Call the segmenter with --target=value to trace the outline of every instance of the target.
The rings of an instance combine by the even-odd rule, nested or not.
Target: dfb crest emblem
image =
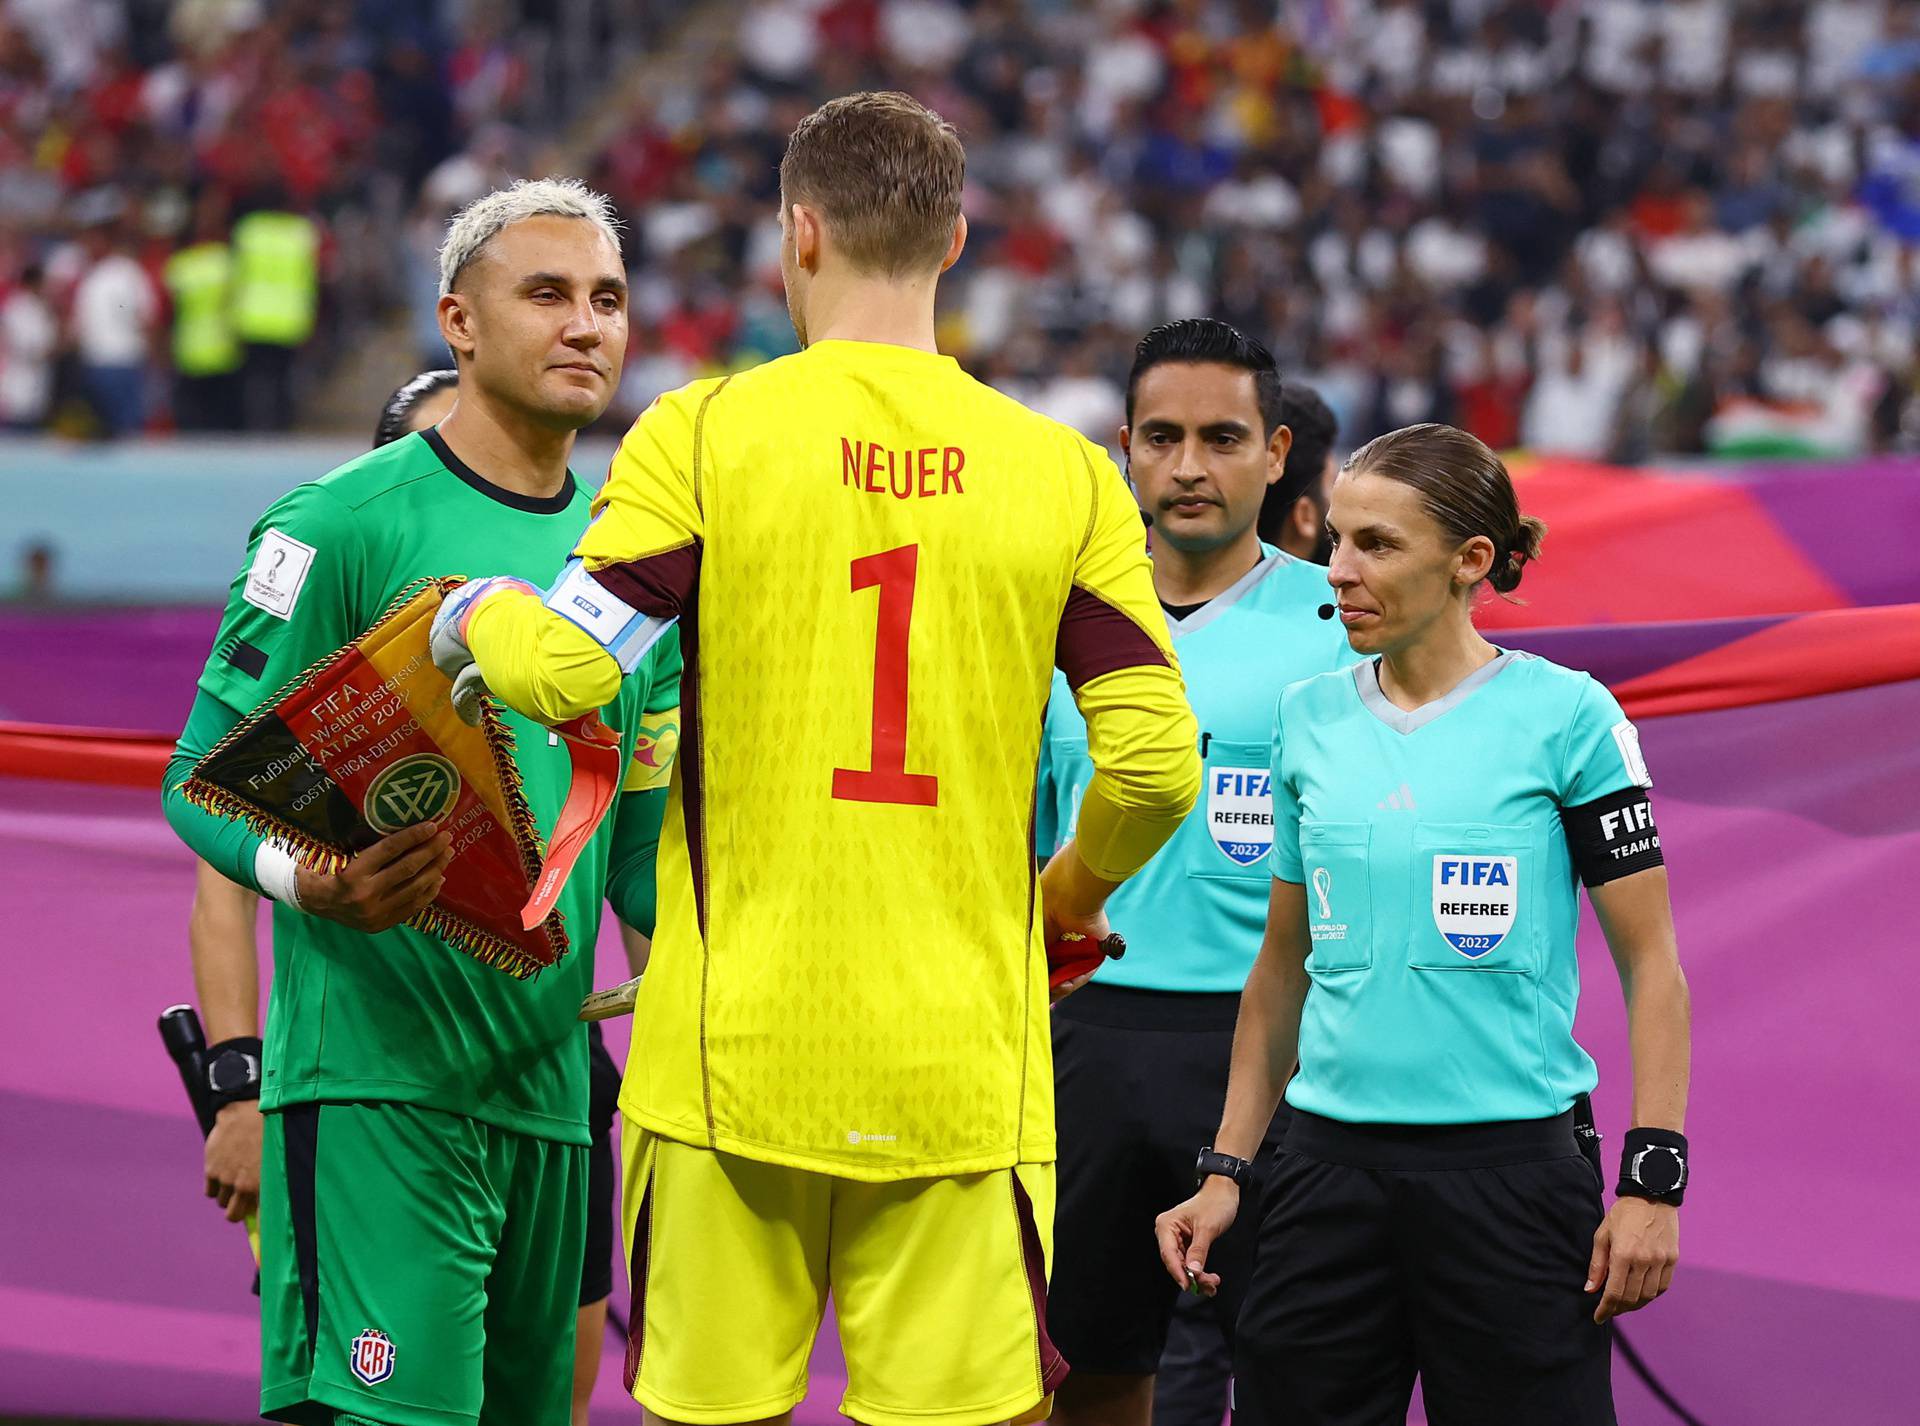
[[[384,1331],[368,1328],[350,1342],[350,1367],[355,1377],[370,1387],[385,1381],[393,1374],[397,1349]]]
[[[461,776],[451,761],[437,754],[422,753],[404,757],[378,774],[368,786],[364,812],[369,823],[379,832],[392,833],[418,822],[434,820],[452,809],[461,789]]]

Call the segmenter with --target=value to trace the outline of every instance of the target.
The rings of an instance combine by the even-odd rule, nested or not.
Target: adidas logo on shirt
[[[1414,795],[1409,785],[1403,782],[1397,790],[1389,794],[1387,798],[1377,803],[1376,807],[1381,810],[1402,810],[1411,811],[1416,810]]]

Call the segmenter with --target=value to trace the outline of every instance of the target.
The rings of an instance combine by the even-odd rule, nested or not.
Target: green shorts
[[[504,1130],[475,1120],[401,1103],[302,1104],[266,1116],[260,1198],[262,1350],[261,1415],[301,1426],[334,1426],[337,1412],[392,1426],[559,1423],[568,1421],[584,1231],[588,1149]]]

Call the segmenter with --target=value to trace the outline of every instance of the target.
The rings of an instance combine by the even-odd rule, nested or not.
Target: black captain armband
[[[1637,786],[1580,805],[1561,809],[1561,817],[1573,863],[1583,883],[1591,888],[1665,863],[1647,789]]]

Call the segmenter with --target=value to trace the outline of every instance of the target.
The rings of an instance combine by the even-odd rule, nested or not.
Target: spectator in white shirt
[[[46,297],[44,271],[36,265],[24,269],[17,287],[0,303],[0,427],[12,430],[32,430],[44,425],[51,405],[54,363],[58,341],[58,326]]]
[[[1084,345],[1071,349],[1061,369],[1043,384],[1031,401],[1032,408],[1067,425],[1102,445],[1109,445],[1125,419],[1125,402],[1123,389],[1098,371],[1088,348]]]
[[[1584,343],[1576,340],[1564,343],[1561,360],[1543,365],[1529,393],[1521,425],[1521,443],[1536,451],[1598,459],[1605,457],[1612,435],[1619,394],[1609,375],[1588,368]]]
[[[118,437],[138,432],[144,426],[146,371],[161,307],[151,279],[110,227],[103,226],[88,232],[86,247],[90,262],[75,288],[69,326],[88,398],[106,434]]]
[[[1755,254],[1751,244],[1713,226],[1711,200],[1697,192],[1688,198],[1686,225],[1682,231],[1653,243],[1646,257],[1651,274],[1666,287],[1679,291],[1707,290],[1729,292],[1751,265]]]

